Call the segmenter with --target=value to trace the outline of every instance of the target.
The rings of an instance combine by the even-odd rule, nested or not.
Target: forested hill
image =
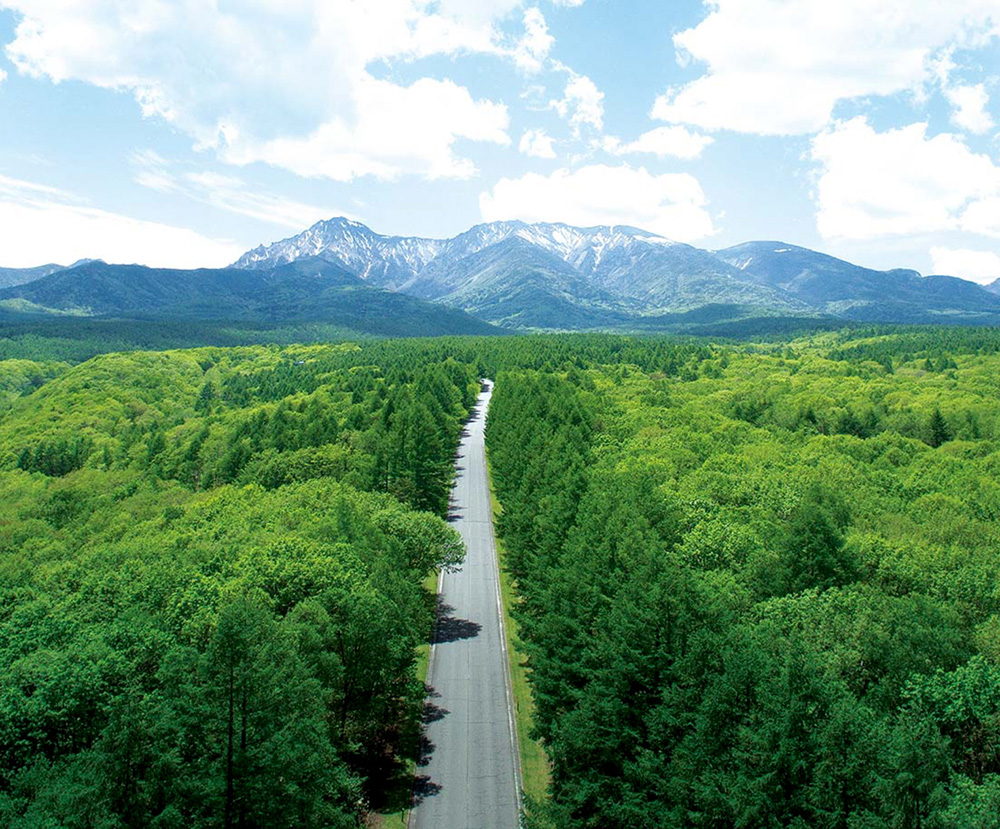
[[[51,264],[30,268],[8,268],[0,267],[0,288],[24,284],[41,278],[57,271],[64,270],[63,266]]]
[[[435,305],[411,296],[375,288],[334,264],[317,259],[306,259],[274,268],[254,271],[231,269],[171,270],[91,262],[52,273],[30,282],[0,290],[0,307],[14,323],[26,324],[55,315],[64,316],[184,322],[204,326],[206,322],[267,326],[314,323],[337,327],[342,331],[387,336],[423,336],[496,333],[494,328],[460,310]]]

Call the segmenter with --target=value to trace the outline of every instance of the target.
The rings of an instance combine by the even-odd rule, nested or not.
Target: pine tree
[[[952,439],[950,429],[939,408],[935,408],[931,416],[928,427],[929,435],[929,445],[936,448]]]

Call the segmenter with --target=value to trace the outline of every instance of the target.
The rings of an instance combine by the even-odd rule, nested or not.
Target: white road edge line
[[[487,459],[486,470],[487,498],[489,499],[489,508],[488,512],[490,529],[489,537],[495,578],[494,583],[498,618],[501,635],[501,646],[505,684],[505,691],[514,770],[518,819],[520,825],[523,806],[522,800],[523,779],[520,761],[519,740],[517,729],[512,687],[512,680],[507,642],[508,634],[505,615],[503,610],[499,563],[499,557],[497,551],[492,502],[492,488]],[[491,392],[495,387],[495,383],[491,382]]]
[[[496,577],[495,585],[499,623],[501,634],[501,648],[503,659],[508,720],[511,742],[516,789],[515,791],[519,825],[523,806],[522,801],[523,778],[520,762],[519,744],[513,698],[512,683],[507,642],[508,635],[505,617],[503,611],[498,557],[496,551],[495,538],[491,529],[491,545],[493,549],[493,560]]]

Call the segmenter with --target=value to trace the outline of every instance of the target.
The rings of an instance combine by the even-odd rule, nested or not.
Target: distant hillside
[[[63,270],[65,266],[54,264],[49,264],[30,268],[0,268],[0,288],[4,288],[28,283],[58,271]]]
[[[811,313],[811,309],[778,291],[766,289],[711,253],[642,230],[625,226],[578,228],[563,224],[529,224],[517,221],[484,223],[448,240],[383,236],[356,222],[343,218],[320,222],[298,236],[247,252],[235,265],[244,268],[270,267],[305,256],[317,256],[339,265],[371,283],[463,309],[482,318],[508,327],[560,329],[643,328],[645,316],[690,310],[709,304],[740,305],[766,312]]]
[[[32,282],[0,290],[0,308],[8,319],[12,317],[68,315],[78,317],[229,322],[270,326],[293,323],[320,323],[362,333],[390,336],[421,336],[496,333],[494,328],[462,311],[428,303],[417,298],[373,287],[340,267],[320,259],[305,259],[272,268],[257,270],[226,269],[183,271],[91,262],[68,270],[60,270]]]
[[[972,323],[996,322],[1000,317],[1000,299],[974,283],[948,276],[923,277],[913,270],[878,271],[864,268],[815,251],[779,242],[752,242],[719,251],[718,256],[761,285],[783,291],[819,311],[847,319],[876,322],[923,323],[947,323],[953,321]]]

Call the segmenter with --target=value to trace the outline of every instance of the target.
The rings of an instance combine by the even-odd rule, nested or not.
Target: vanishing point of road
[[[487,382],[461,440],[451,507],[451,520],[465,542],[468,553],[460,571],[441,574],[438,595],[438,618],[431,651],[427,681],[430,688],[425,729],[425,748],[408,829],[517,829],[519,822],[520,774],[501,601],[484,438],[485,421],[493,386]]]

